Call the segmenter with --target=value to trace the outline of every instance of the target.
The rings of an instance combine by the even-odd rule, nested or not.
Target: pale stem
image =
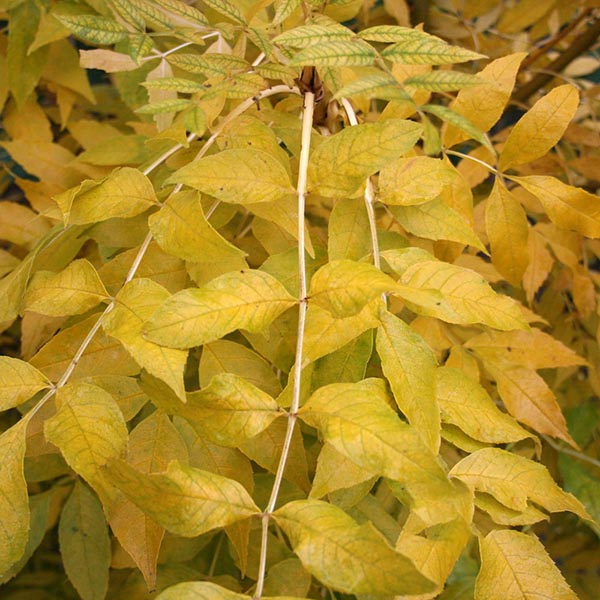
[[[67,383],[81,358],[101,326],[104,316],[111,312],[116,304],[113,297],[106,308],[100,315],[82,342],[59,381],[53,386],[47,392],[27,415],[28,420],[38,412],[45,403],[62,387]],[[211,137],[207,140],[194,160],[201,158],[208,150],[228,123],[247,110],[258,100],[279,93],[290,92],[299,94],[299,90],[285,85],[278,85],[261,92],[254,97],[244,101],[229,113],[217,127]],[[150,231],[142,244],[124,280],[124,285],[133,279],[152,240],[152,235]],[[147,175],[178,150],[182,148],[183,144],[177,144],[162,155],[143,171],[143,175]],[[194,140],[197,134],[193,133],[187,136],[188,143]],[[172,193],[178,192],[183,184],[177,184]],[[214,204],[210,212],[214,212],[217,204]],[[302,237],[304,232],[302,228]]]
[[[543,439],[555,450],[560,453],[566,454],[593,465],[598,468],[600,468],[600,461],[581,452],[562,446],[554,441],[553,439],[546,435],[542,435]]]
[[[379,270],[381,267],[381,263],[379,245],[376,224],[376,219],[374,207],[375,198],[373,185],[370,177],[367,177],[364,195],[365,204],[368,216],[371,239],[371,244],[373,255],[373,263]],[[342,98],[341,102],[348,117],[349,123],[353,126],[359,125],[356,114],[350,102],[346,98]]]
[[[280,458],[268,504],[262,517],[262,534],[258,577],[254,599],[258,600],[262,596],[266,571],[268,532],[271,516],[275,509],[290,449],[299,407],[301,394],[301,379],[303,360],[303,348],[307,306],[307,289],[305,255],[305,238],[304,227],[305,201],[307,185],[307,176],[314,107],[314,94],[308,91],[304,96],[304,110],[302,120],[302,138],[297,189],[298,207],[298,233],[299,313],[293,382],[292,400],[288,416],[287,428]]]

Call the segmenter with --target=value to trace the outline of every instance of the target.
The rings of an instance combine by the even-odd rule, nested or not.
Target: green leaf
[[[114,44],[126,38],[128,34],[128,30],[116,21],[102,16],[94,15],[71,15],[54,13],[54,17],[58,20],[78,37],[89,43],[101,45],[109,45]]]
[[[149,279],[137,278],[124,285],[115,298],[114,309],[103,318],[103,328],[107,334],[119,340],[140,366],[144,368],[150,373],[166,382],[177,394],[185,402],[185,393],[183,377],[187,356],[186,351],[162,347],[143,338],[141,333],[144,322],[170,297],[169,292],[159,284]]]
[[[536,597],[566,600],[577,600],[577,597],[564,579],[551,557],[547,554],[543,546],[535,536],[512,530],[498,530],[490,532],[485,538],[480,538],[481,568],[477,578],[474,596],[475,600],[494,600],[502,598],[509,598],[516,600],[525,600]]]
[[[115,485],[135,504],[144,512],[167,530],[184,537],[195,537],[218,527],[223,527],[259,513],[259,510],[243,486],[236,481],[202,470],[181,465],[176,460],[170,463],[166,472],[157,474],[145,474],[135,469],[123,461],[113,460],[106,470],[108,479]]]
[[[308,48],[314,45],[343,40],[352,40],[355,36],[351,30],[344,27],[332,27],[322,24],[311,24],[297,27],[284,32],[273,39],[274,43],[293,48]]]
[[[27,484],[24,476],[23,465],[26,447],[26,429],[29,422],[28,417],[23,419],[0,435],[0,455],[3,459],[0,463],[0,513],[2,517],[2,525],[0,529],[0,576],[4,576],[22,557],[28,540],[30,515],[28,500]]]
[[[245,270],[223,274],[201,288],[182,290],[167,300],[146,323],[144,334],[146,339],[165,346],[179,348],[188,348],[213,341],[237,329],[244,329],[257,333],[267,327],[276,317],[297,302],[276,279],[266,273],[253,270]]]
[[[368,303],[382,294],[393,289],[395,285],[394,280],[372,265],[348,260],[338,260],[327,263],[312,276],[309,293],[309,301],[331,312],[334,317],[346,317],[358,314]]]
[[[36,393],[41,390],[49,387],[50,383],[44,375],[34,367],[28,363],[18,359],[5,356],[0,356],[0,412],[17,406],[28,400]]]
[[[359,78],[345,85],[335,93],[334,98],[337,99],[345,97],[362,96],[387,100],[412,101],[410,96],[393,76],[385,73],[380,73]]]
[[[393,62],[408,64],[419,64],[436,65],[458,63],[485,58],[485,56],[462,47],[452,46],[435,36],[415,31],[404,39],[389,46],[382,51],[381,56]]]
[[[397,405],[420,434],[424,442],[432,452],[438,453],[440,440],[440,412],[436,400],[435,383],[437,363],[433,352],[424,340],[403,321],[384,309],[380,313],[381,324],[378,329],[376,345],[384,374],[390,383]]]
[[[83,600],[103,600],[108,590],[109,570],[111,558],[110,541],[102,506],[95,494],[84,484],[77,482],[66,503],[61,514],[58,531],[61,555],[65,571],[71,582]]]
[[[287,504],[275,512],[275,520],[287,535],[294,550],[307,570],[325,585],[343,593],[384,595],[409,594],[422,594],[433,590],[433,583],[420,573],[409,559],[392,549],[381,534],[377,532],[371,523],[357,525],[351,517],[333,505],[316,500],[298,500]]]
[[[350,40],[340,40],[320,43],[305,48],[293,56],[289,64],[294,65],[327,66],[365,66],[372,65],[376,57],[376,52],[369,44],[357,38]]]
[[[422,127],[415,122],[399,119],[390,119],[374,123],[362,124],[348,128],[324,139],[311,155],[308,169],[309,189],[327,197],[342,197],[357,192],[367,177],[382,169],[385,165],[407,153],[416,143],[422,132]]]
[[[26,296],[26,309],[41,314],[52,316],[65,316],[82,314],[108,298],[108,293],[101,281],[96,270],[90,262],[85,259],[80,259],[72,262],[62,271],[56,274],[45,271],[40,271],[35,274],[28,288]]]
[[[565,492],[556,484],[545,466],[498,448],[486,448],[475,452],[458,462],[450,471],[450,475],[459,478],[476,491],[489,494],[507,507],[517,511],[523,511],[527,508],[528,500],[550,512],[571,511],[583,519],[592,520],[583,505],[573,496]]]
[[[228,18],[235,23],[242,25],[246,25],[246,19],[238,7],[233,3],[228,0],[204,0],[204,4],[208,7],[213,9],[222,15]]]
[[[115,169],[107,178],[97,181],[86,180],[77,186],[53,197],[62,212],[65,224],[85,224],[94,223],[116,217],[121,218],[126,218],[134,216],[158,204],[151,182],[139,170],[127,167]]]
[[[199,263],[210,263],[230,257],[235,258],[244,256],[244,252],[232,245],[219,234],[205,218],[199,193],[191,191],[170,195],[161,210],[150,216],[148,223],[154,238],[164,251],[188,261]]]
[[[244,204],[276,201],[295,193],[288,173],[281,163],[267,152],[255,149],[241,149],[235,148],[202,158],[183,167],[168,178],[167,184],[184,184],[225,202],[236,204]]]
[[[600,238],[600,202],[597,195],[589,193],[583,189],[568,185],[552,176],[538,176],[510,177],[539,200],[550,219],[559,227],[576,231],[588,237],[595,238]]]
[[[486,82],[476,75],[454,71],[446,71],[436,70],[409,77],[403,81],[403,85],[410,85],[420,89],[425,89],[433,92],[454,91],[481,85]]]
[[[127,427],[118,406],[112,396],[101,388],[84,382],[75,382],[67,384],[58,390],[56,396],[57,412],[43,424],[46,438],[60,449],[67,463],[99,493],[105,490],[102,469],[111,458],[118,457],[125,448],[127,440]]]
[[[598,534],[600,530],[600,480],[588,469],[562,452],[559,457],[559,468],[564,484],[565,490],[571,493],[580,500],[595,521],[595,530]]]

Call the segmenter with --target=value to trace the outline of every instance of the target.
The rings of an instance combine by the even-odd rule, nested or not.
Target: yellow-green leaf
[[[207,18],[201,11],[194,7],[178,0],[154,0],[154,2],[158,4],[168,12],[183,18],[191,23],[195,25],[205,26],[209,25]]]
[[[160,593],[155,600],[248,600],[248,596],[240,594],[210,582],[202,581],[194,581],[179,583],[169,587]],[[266,598],[264,600],[271,600]]]
[[[259,513],[259,510],[243,486],[236,481],[202,470],[181,465],[176,460],[170,463],[166,472],[157,474],[144,474],[122,461],[113,460],[107,468],[107,478],[147,515],[172,533],[186,537],[196,537],[215,528],[225,526]]]
[[[108,298],[108,294],[93,265],[85,259],[79,259],[72,262],[62,271],[56,274],[46,271],[37,272],[33,278],[28,288],[25,300],[27,310],[50,316],[65,316],[82,314]]]
[[[60,449],[67,463],[100,493],[103,489],[103,476],[101,470],[111,458],[118,457],[125,448],[127,437],[127,427],[117,404],[110,394],[101,388],[87,383],[76,382],[70,383],[59,389],[56,395],[57,412],[43,424],[46,438]]]
[[[525,211],[513,193],[507,189],[500,178],[496,178],[493,189],[486,202],[485,218],[487,235],[490,242],[492,263],[498,270],[512,285],[519,286],[529,263],[529,254],[523,250],[527,245],[529,227]]]
[[[170,297],[169,292],[159,284],[149,279],[137,278],[126,284],[116,296],[113,310],[103,318],[103,328],[107,334],[119,340],[140,366],[144,368],[150,373],[166,382],[184,402],[185,394],[183,377],[187,356],[186,351],[161,346],[144,339],[141,333],[144,322]]]
[[[111,556],[110,539],[101,503],[93,492],[86,486],[78,481],[75,485],[62,511],[58,531],[61,555],[65,571],[69,579],[83,600],[104,600],[108,589],[109,571]]]
[[[503,170],[532,161],[545,155],[559,141],[573,117],[579,103],[579,95],[577,89],[568,83],[555,88],[536,102],[532,108],[521,118],[513,128],[500,154],[498,165],[499,169]]]
[[[577,600],[577,596],[566,582],[553,560],[536,537],[515,530],[498,530],[490,532],[485,538],[480,538],[481,567],[475,585],[475,600],[527,600],[535,598],[548,598],[564,600]]]
[[[368,218],[364,200],[359,198],[338,199],[329,217],[328,230],[328,256],[331,261],[345,259],[358,260],[367,255],[371,249],[371,243]]]
[[[597,196],[577,187],[571,186],[551,176],[527,176],[512,178],[529,192],[537,197],[550,219],[558,226],[565,229],[571,229],[591,238],[600,238],[600,200]]]
[[[522,512],[527,508],[528,502],[532,502],[550,512],[571,511],[583,519],[592,520],[584,507],[575,497],[564,491],[556,484],[545,466],[541,464],[498,448],[486,448],[477,451],[461,460],[451,469],[450,474],[460,479],[477,492],[488,493],[509,508]]]
[[[404,206],[422,204],[437,197],[447,185],[451,184],[457,175],[456,170],[449,164],[441,160],[423,156],[400,158],[381,169],[379,180],[380,199],[387,204]]]
[[[347,40],[344,39],[319,43],[305,48],[293,56],[289,64],[294,65],[327,66],[331,67],[354,66],[367,66],[373,64],[376,57],[375,50],[366,42],[357,38]]]
[[[352,39],[354,36],[354,31],[342,26],[331,26],[323,24],[310,24],[293,28],[277,36],[273,41],[274,43],[295,48],[306,48],[318,44],[335,41]]]
[[[437,370],[436,390],[442,422],[456,426],[472,438],[486,443],[497,444],[515,442],[528,438],[532,439],[539,445],[537,438],[523,428],[509,415],[499,410],[487,393],[478,383],[466,375],[463,371],[448,367],[443,367]]]
[[[54,11],[53,16],[78,37],[93,44],[104,45],[109,45],[121,41],[127,37],[128,31],[125,26],[116,21],[102,16],[94,15],[80,15],[58,14]]]
[[[12,566],[20,560],[25,550],[29,535],[29,526],[30,516],[27,486],[23,470],[23,464],[26,447],[26,430],[29,419],[25,418],[0,435],[0,455],[2,459],[0,463],[0,511],[2,522],[0,529],[0,577],[8,572]]]
[[[264,272],[253,270],[246,270],[228,273],[216,278],[201,288],[184,290],[171,297],[157,310],[143,328],[146,339],[165,346],[177,348],[188,348],[213,341],[237,329],[243,329],[257,333],[264,329],[282,312],[294,305],[296,301],[276,279]]]
[[[164,251],[185,260],[198,263],[210,263],[216,260],[222,260],[227,257],[243,257],[244,253],[224,239],[205,219],[199,193],[190,191],[171,195],[163,206],[163,208],[148,219],[149,226],[154,238]]]
[[[182,183],[225,202],[236,204],[244,204],[275,201],[294,193],[288,173],[281,163],[268,153],[262,150],[233,148],[192,162],[178,170],[168,179],[166,183]]]
[[[481,85],[484,81],[476,75],[457,71],[443,70],[437,70],[435,71],[430,71],[409,77],[403,81],[403,85],[409,85],[419,89],[423,89],[435,92],[454,91],[465,88],[469,88]]]
[[[439,292],[455,313],[455,315],[446,313],[440,305],[440,315],[432,315],[448,322],[462,324],[482,323],[500,330],[524,329],[528,327],[518,304],[511,298],[497,294],[481,276],[474,271],[439,261],[430,261],[424,260],[408,267],[401,275],[400,282],[406,286],[425,291],[433,290]]]
[[[79,185],[54,197],[63,215],[65,223],[72,224],[83,224],[94,223],[115,217],[126,218],[134,216],[155,205],[157,201],[152,185],[146,176],[136,169],[127,167],[117,169],[106,178],[98,182],[90,180],[86,180]]]
[[[404,39],[394,43],[383,50],[381,54],[384,58],[396,63],[437,65],[466,62],[472,60],[476,60],[486,56],[462,47],[450,45],[438,37],[422,32],[415,32]]]
[[[348,260],[336,260],[328,263],[317,271],[312,277],[310,286],[309,295],[310,302],[315,304],[331,312],[334,317],[347,317],[356,315],[371,301],[381,294],[389,291],[394,288],[395,284],[394,280],[372,265]]]
[[[343,86],[335,93],[334,98],[338,99],[346,97],[361,96],[372,98],[378,98],[386,100],[390,100],[411,101],[409,94],[404,90],[398,81],[392,75],[384,73],[379,73],[359,78]]]
[[[32,397],[37,392],[50,386],[48,379],[38,370],[28,363],[15,358],[4,356],[0,356],[0,411],[6,410],[12,408],[21,404]]]
[[[324,139],[311,155],[308,171],[309,189],[329,197],[342,197],[355,192],[363,185],[366,178],[380,170],[388,163],[398,158],[410,150],[418,140],[422,132],[422,126],[411,121],[399,119],[390,119],[374,123],[368,123],[350,127]]]
[[[213,9],[222,15],[228,18],[238,24],[243,25],[247,22],[245,18],[237,4],[229,1],[230,0],[204,0],[204,4],[208,7]]]
[[[169,63],[187,72],[202,74],[209,76],[224,76],[232,72],[250,68],[250,64],[242,58],[234,55],[208,53],[203,55],[193,54],[178,53],[167,56]]]
[[[436,372],[436,360],[432,350],[421,337],[399,318],[382,309],[380,313],[380,324],[377,334],[377,351],[381,360],[383,373],[389,381],[397,404],[408,420],[419,432],[424,442],[434,454],[438,452],[440,441],[440,413],[436,400],[435,386]]]
[[[353,519],[336,506],[316,500],[298,500],[287,504],[275,512],[275,519],[288,537],[293,548],[307,570],[325,585],[345,593],[354,594],[394,595],[405,594],[421,594],[434,590],[434,584],[420,573],[409,559],[390,547],[383,536],[369,522],[358,526]]]

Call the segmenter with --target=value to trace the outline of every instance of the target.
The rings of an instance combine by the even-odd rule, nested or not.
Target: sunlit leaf
[[[407,78],[403,81],[403,85],[409,85],[421,89],[437,92],[452,91],[478,86],[484,83],[477,75],[455,71],[446,71],[438,70],[424,73]]]
[[[274,43],[295,48],[307,48],[316,44],[321,44],[334,41],[351,39],[355,36],[351,30],[344,27],[331,27],[323,24],[310,24],[293,28],[279,35],[273,39]]]
[[[393,76],[385,73],[380,73],[359,78],[342,87],[336,92],[334,97],[338,98],[358,96],[364,96],[372,98],[378,98],[386,100],[393,100],[410,101],[410,96]]]
[[[293,56],[290,62],[291,65],[332,66],[338,67],[345,66],[367,66],[373,64],[376,57],[375,50],[367,43],[357,38],[348,40],[342,39],[343,40],[326,41],[315,44],[305,48]]]
[[[420,32],[414,32],[401,41],[396,42],[384,49],[381,54],[385,58],[393,62],[408,64],[427,64],[432,65],[458,63],[484,58],[484,55],[478,53],[459,46],[452,46],[435,36]]]

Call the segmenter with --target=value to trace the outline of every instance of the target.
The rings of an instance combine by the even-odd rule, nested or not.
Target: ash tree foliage
[[[600,254],[600,201],[596,195],[600,142],[589,74],[596,2],[463,0],[416,3],[412,17],[406,2],[348,0],[0,0],[4,26],[0,47],[4,202],[0,203],[0,328],[4,350],[0,362],[0,575],[2,598],[237,600],[275,598],[562,599],[594,597],[600,513],[597,396],[600,392],[597,300]]]

